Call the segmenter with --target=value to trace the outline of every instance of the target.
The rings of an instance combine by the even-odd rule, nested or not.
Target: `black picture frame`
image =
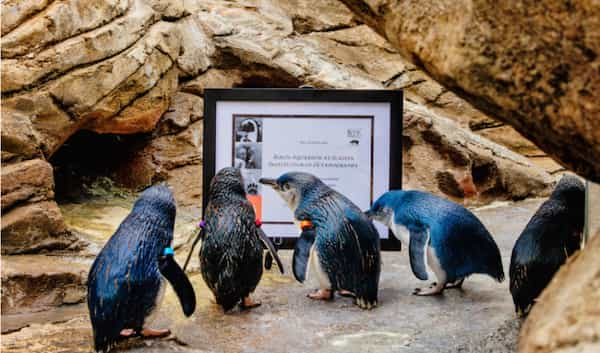
[[[402,189],[402,144],[403,112],[403,90],[369,90],[290,88],[237,88],[227,89],[213,88],[204,90],[203,175],[203,194],[202,209],[203,215],[207,205],[210,183],[216,172],[216,112],[217,102],[223,101],[306,102],[363,102],[367,103],[378,102],[390,103],[390,159],[389,182],[390,189]],[[401,242],[390,233],[387,239],[381,239],[381,250],[401,250]],[[279,248],[294,248],[295,239],[289,238],[273,238]]]

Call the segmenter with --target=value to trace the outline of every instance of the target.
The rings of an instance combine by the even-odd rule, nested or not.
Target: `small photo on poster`
[[[263,141],[262,133],[263,126],[263,122],[261,118],[251,118],[237,117],[234,122],[235,142],[252,143],[259,143]]]
[[[255,169],[241,169],[242,176],[247,199],[250,201],[254,208],[257,219],[262,219],[262,186],[259,182],[261,175],[262,171]]]
[[[241,169],[262,169],[262,143],[257,143],[235,142],[234,159],[234,167]]]

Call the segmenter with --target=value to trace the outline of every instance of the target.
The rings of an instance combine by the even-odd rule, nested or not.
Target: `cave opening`
[[[122,182],[122,171],[131,161],[139,150],[147,144],[148,134],[119,135],[113,134],[101,134],[86,130],[80,130],[74,134],[49,158],[54,170],[55,188],[55,198],[59,203],[78,202],[93,196],[97,196],[102,190],[106,191],[114,186],[131,188],[131,185]]]

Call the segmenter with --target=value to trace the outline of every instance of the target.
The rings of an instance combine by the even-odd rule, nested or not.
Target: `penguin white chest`
[[[308,272],[306,277],[312,282],[317,282],[321,289],[331,289],[331,284],[329,278],[327,274],[324,270],[320,262],[319,256],[314,243],[310,251],[309,261]]]
[[[394,217],[392,216],[389,227],[397,238],[399,239],[404,246],[409,246],[410,238],[410,234],[408,228],[400,224],[395,224],[393,221]]]

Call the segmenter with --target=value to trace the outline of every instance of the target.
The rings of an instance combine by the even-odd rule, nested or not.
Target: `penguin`
[[[428,280],[425,260],[436,276],[437,282],[426,288],[416,288],[413,294],[423,296],[441,294],[445,288],[461,288],[465,277],[475,273],[487,274],[500,282],[504,280],[504,275],[499,248],[490,234],[477,217],[461,205],[425,192],[396,190],[387,192],[378,198],[366,213],[367,216],[388,226],[394,234],[404,245],[408,245],[410,264],[413,274],[420,280]]]
[[[255,290],[262,276],[263,256],[263,244],[265,245],[283,273],[283,266],[276,252],[273,244],[260,227],[257,221],[253,207],[246,197],[242,176],[239,169],[232,167],[227,167],[219,171],[212,180],[209,189],[209,197],[204,222],[204,231],[200,254],[201,272],[205,282],[214,295],[217,303],[227,312],[239,303],[242,309],[248,309],[258,307],[261,303],[250,298],[250,294]]]
[[[161,337],[170,334],[168,329],[158,330],[147,327],[157,312],[165,287],[165,278],[173,287],[180,301],[185,315],[189,316],[194,312],[196,303],[193,287],[184,273],[173,258],[172,243],[176,208],[172,193],[166,185],[157,185],[146,189],[135,202],[133,208],[100,252],[92,265],[88,278],[87,302],[93,330],[95,351],[107,352],[121,339],[139,334],[145,337]]]
[[[371,309],[377,306],[379,280],[381,267],[380,252],[380,241],[378,233],[371,221],[362,213],[360,209],[347,198],[324,183],[314,175],[301,172],[288,172],[276,179],[260,178],[260,183],[270,186],[282,197],[294,214],[295,221],[300,225],[301,233],[295,245],[293,256],[293,272],[296,280],[302,283],[308,275],[314,273],[321,287],[315,292],[308,294],[309,298],[317,300],[332,300],[336,291],[342,296],[353,296],[355,304],[364,309]]]
[[[585,213],[585,186],[576,176],[565,175],[561,179],[552,193],[549,199],[542,204],[530,220],[516,242],[512,251],[509,271],[510,289],[517,315],[522,316],[527,315],[535,300],[550,281],[556,272],[574,252],[580,249],[583,233]]]

